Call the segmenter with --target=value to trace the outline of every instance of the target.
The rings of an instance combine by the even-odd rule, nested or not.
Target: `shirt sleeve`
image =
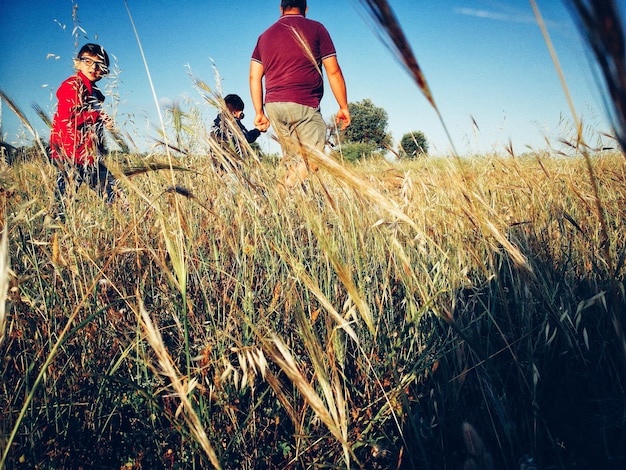
[[[251,58],[251,60],[262,64],[262,62],[259,47],[259,41],[257,41],[256,45],[253,51]]]
[[[320,55],[322,60],[336,55],[336,50],[334,44],[330,35],[328,31],[320,22],[319,27],[319,35],[318,35],[320,43]]]

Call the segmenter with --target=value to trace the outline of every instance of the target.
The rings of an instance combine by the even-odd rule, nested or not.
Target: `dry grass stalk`
[[[8,245],[8,228],[5,221],[2,233],[2,237],[0,241],[0,347],[4,340],[6,332],[6,303],[9,285],[10,263]]]
[[[32,106],[36,113],[41,119],[48,128],[52,128],[52,122],[50,118],[46,112],[37,104],[36,103],[32,105]]]
[[[123,169],[123,174],[127,177],[131,177],[144,174],[151,171],[170,170],[189,172],[193,172],[196,171],[190,168],[178,165],[172,165],[166,162],[149,162],[144,164],[140,165],[131,166]]]
[[[46,155],[47,153],[40,138],[38,134],[24,114],[14,101],[3,92],[3,90],[0,90],[0,100],[4,101],[20,120],[26,128],[31,134],[35,140],[42,155]]]
[[[378,32],[383,41],[396,57],[400,59],[407,69],[415,81],[426,98],[436,111],[438,110],[432,94],[422,71],[415,57],[411,47],[398,21],[389,4],[386,0],[362,0],[375,22],[383,29],[385,36]]]
[[[591,0],[589,10],[583,1],[577,0],[572,0],[580,21],[605,76],[610,95],[613,101],[617,116],[615,130],[623,150],[625,149],[626,129],[626,84],[625,50],[624,35],[615,4],[612,0]],[[561,68],[546,27],[535,1],[530,0],[536,17],[558,73],[572,113],[572,117],[576,125],[577,133],[576,148],[580,150],[585,158],[588,173],[593,188],[596,213],[601,226],[601,237],[599,241],[599,248],[603,251],[606,264],[613,265],[607,222],[602,200],[599,194],[598,182],[589,151],[582,134],[582,126],[575,109]]]
[[[575,19],[578,23],[582,33],[594,54],[597,62],[602,72],[610,100],[605,103],[611,108],[609,112],[620,145],[626,157],[626,41],[623,27],[621,23],[617,3],[613,0],[570,0]]]
[[[303,144],[307,159],[311,161],[317,167],[322,168],[338,180],[346,184],[354,190],[357,194],[368,199],[387,212],[398,220],[406,223],[413,228],[417,228],[415,222],[408,217],[393,201],[379,192],[373,185],[369,183],[355,172],[344,166],[333,158],[313,146]]]
[[[291,266],[294,273],[304,284],[314,295],[334,320],[340,329],[344,330],[355,342],[358,342],[358,336],[348,320],[344,319],[324,294],[316,280],[307,272],[299,261],[285,251],[280,253]]]
[[[197,385],[197,381],[194,379],[186,381],[180,377],[165,346],[160,332],[143,305],[139,298],[140,321],[145,334],[146,339],[155,353],[158,360],[158,366],[152,365],[156,373],[165,377],[170,381],[174,394],[180,402],[180,407],[176,413],[181,415],[192,433],[195,439],[201,446],[215,469],[221,469],[221,465],[213,448],[209,441],[202,424],[189,398],[194,389]]]
[[[392,51],[393,55],[401,61],[416,83],[423,94],[434,109],[438,117],[452,147],[453,153],[459,155],[455,148],[454,143],[428,85],[425,77],[417,61],[410,45],[392,9],[387,0],[361,0],[370,15],[380,30],[376,30],[376,32],[388,48]]]
[[[322,71],[319,66],[311,50],[309,45],[306,41],[294,27],[291,27],[292,32],[296,40],[299,44],[302,49],[308,57],[308,58],[317,70],[320,76],[322,76]]]
[[[345,413],[337,414],[338,410],[336,406],[332,406],[332,402],[326,405],[297,365],[293,357],[286,346],[281,339],[275,336],[269,340],[264,340],[265,351],[289,378],[292,383],[300,392],[309,405],[335,438],[343,447],[346,458],[351,458],[358,462],[347,439]],[[335,394],[331,391],[327,390],[325,394],[327,399]],[[331,412],[327,405],[335,410]],[[341,396],[341,392],[338,393],[337,397]],[[348,468],[350,466],[347,460]]]

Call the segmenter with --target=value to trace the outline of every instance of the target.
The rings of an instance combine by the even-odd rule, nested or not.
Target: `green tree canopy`
[[[399,147],[399,155],[403,158],[407,158],[411,159],[428,155],[428,142],[423,132],[419,131],[413,131],[404,135],[401,140]]]
[[[352,143],[357,143],[374,144],[376,149],[383,149],[391,144],[391,135],[387,132],[388,120],[388,114],[383,108],[375,106],[373,102],[369,99],[365,99],[355,103],[349,103],[349,109],[351,117],[351,124],[344,132],[344,141]]]

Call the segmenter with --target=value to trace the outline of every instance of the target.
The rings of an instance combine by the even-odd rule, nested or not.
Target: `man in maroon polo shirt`
[[[319,108],[324,86],[322,69],[326,72],[331,89],[339,107],[335,120],[344,130],[350,123],[345,81],[337,59],[334,45],[327,30],[321,23],[305,18],[308,9],[306,0],[281,0],[281,17],[259,37],[251,58],[250,73],[250,86],[251,96],[256,115],[254,122],[256,128],[266,130],[271,123],[279,137],[284,155],[288,157],[287,172],[284,183],[287,188],[303,182],[308,174],[308,165],[297,151],[304,142],[323,150],[326,142],[326,126]],[[265,82],[265,97],[263,91],[263,78]],[[317,169],[310,164],[311,170]]]

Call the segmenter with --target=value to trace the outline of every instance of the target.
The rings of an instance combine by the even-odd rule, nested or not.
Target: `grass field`
[[[322,168],[305,186],[283,196],[274,187],[282,168],[271,162],[246,161],[241,168],[221,176],[212,169],[208,157],[186,157],[174,163],[195,171],[148,171],[123,179],[132,207],[130,214],[108,207],[83,187],[62,225],[46,216],[52,201],[54,167],[40,159],[4,169],[1,211],[8,240],[3,278],[9,283],[2,343],[1,438],[5,468],[274,468],[459,468],[479,462],[477,468],[515,468],[526,454],[544,468],[619,468],[626,462],[624,300],[626,158],[618,152],[591,156],[598,202],[583,158],[546,155],[514,157],[436,158],[393,164],[377,160],[346,168],[319,153],[310,155]],[[118,175],[142,163],[119,155],[110,161]]]
[[[43,151],[35,150],[29,159],[0,167],[0,294],[0,371],[0,467],[10,469],[112,468],[157,469],[365,468],[370,469],[623,469],[626,465],[626,237],[626,156],[620,151],[591,153],[578,130],[567,156],[557,153],[461,158],[454,156],[395,163],[371,159],[354,166],[341,164],[340,158],[312,151],[306,157],[321,169],[302,186],[284,195],[275,185],[284,170],[272,159],[259,159],[251,150],[244,160],[204,139],[202,129],[184,130],[173,114],[162,139],[193,151],[184,157],[165,152],[150,159],[118,152],[106,159],[127,191],[131,211],[107,206],[83,187],[62,224],[50,216],[56,173]],[[616,148],[626,148],[626,125],[623,32],[609,1],[571,2],[606,81],[606,102],[614,112]],[[385,1],[366,0],[374,17],[432,105],[426,82]],[[231,170],[216,172],[212,158]]]

